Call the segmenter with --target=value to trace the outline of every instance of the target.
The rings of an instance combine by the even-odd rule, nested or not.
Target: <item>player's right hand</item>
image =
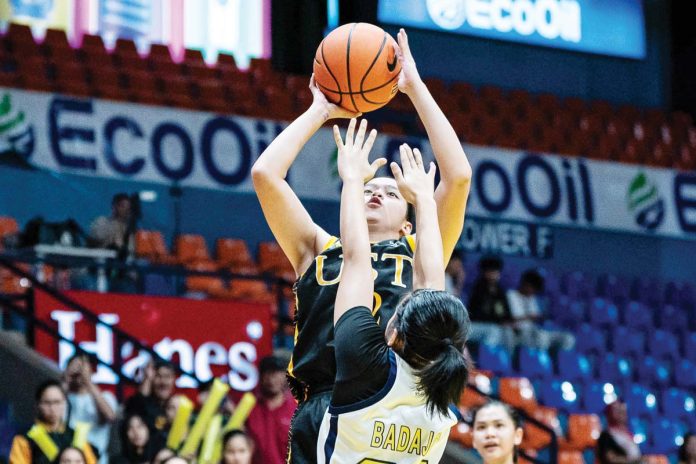
[[[313,101],[312,106],[319,108],[323,111],[324,116],[324,120],[335,119],[339,118],[348,119],[360,117],[363,113],[352,112],[328,101],[328,100],[322,91],[317,87],[313,73],[310,79],[309,88],[313,96]]]
[[[380,158],[370,163],[369,160],[369,154],[377,135],[376,129],[371,130],[369,136],[365,140],[365,136],[367,129],[367,122],[364,118],[360,124],[357,134],[355,134],[356,119],[351,119],[347,130],[345,142],[343,141],[337,124],[333,128],[335,141],[338,148],[338,169],[340,177],[344,182],[351,181],[356,181],[365,182],[373,178],[377,170],[386,163],[386,158]]]

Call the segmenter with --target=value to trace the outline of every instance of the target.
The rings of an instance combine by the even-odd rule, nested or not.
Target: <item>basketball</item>
[[[317,49],[313,66],[316,85],[326,96],[328,100],[350,111],[366,113],[377,109],[387,104],[398,92],[397,82],[401,67],[396,55],[396,42],[389,34],[379,27],[368,23],[350,23],[337,28],[324,38]]]

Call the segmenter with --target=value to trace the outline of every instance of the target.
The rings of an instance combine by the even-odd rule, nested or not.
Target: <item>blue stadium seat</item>
[[[674,421],[679,420],[687,420],[692,416],[696,416],[696,401],[693,396],[683,390],[676,388],[669,388],[662,392],[660,404],[661,404],[661,410],[666,418]]]
[[[505,347],[497,345],[490,345],[480,344],[478,348],[477,361],[478,368],[485,370],[489,370],[493,372],[497,375],[507,375],[511,373],[512,369],[510,355]]]
[[[671,333],[678,333],[687,330],[689,325],[686,311],[682,310],[681,308],[671,305],[666,305],[658,311],[658,320],[660,328]]]
[[[648,453],[653,454],[667,454],[676,452],[681,444],[681,438],[685,431],[683,426],[676,422],[665,418],[656,419],[656,420],[650,424],[649,435],[650,437],[647,448]]]
[[[684,338],[684,353],[685,357],[691,361],[696,363],[696,332],[691,332],[686,334]]]
[[[627,405],[628,411],[633,415],[653,417],[657,414],[657,398],[655,394],[643,386],[638,384],[631,384],[625,391],[623,398]]]
[[[571,381],[588,380],[592,378],[592,365],[586,356],[573,349],[571,350],[561,350],[556,353],[556,361],[557,371],[560,377]]]
[[[668,358],[673,361],[679,359],[679,346],[677,337],[673,334],[663,330],[657,329],[652,332],[647,344],[648,352],[657,359]]]
[[[583,413],[601,414],[608,403],[614,400],[619,393],[617,388],[612,384],[605,382],[598,382],[592,381],[585,384],[580,390],[580,394]]]
[[[536,390],[544,406],[552,407],[568,413],[576,413],[580,411],[580,398],[576,386],[571,382],[557,379],[550,381],[542,382]]]
[[[671,380],[671,374],[672,370],[669,362],[662,360],[656,360],[650,356],[646,356],[638,359],[636,363],[637,371],[637,379],[642,384],[660,388],[668,386]]]
[[[677,363],[674,371],[675,383],[677,387],[686,388],[696,388],[696,365],[687,359],[683,359]]]
[[[596,295],[610,300],[617,304],[624,304],[629,298],[629,289],[626,281],[623,279],[612,274],[604,274],[597,277]]]
[[[647,330],[652,329],[653,325],[652,315],[653,311],[644,304],[636,301],[631,301],[624,306],[622,321],[628,327],[640,330]]]
[[[606,352],[606,339],[604,333],[597,328],[585,323],[580,325],[575,333],[576,333],[576,349],[584,354],[594,353],[601,356]]]
[[[611,382],[615,384],[624,385],[632,380],[632,366],[630,362],[627,358],[619,357],[609,352],[599,364],[598,374],[600,379]]]
[[[589,315],[590,323],[595,326],[602,327],[606,327],[615,326],[618,322],[619,318],[617,306],[604,298],[595,298],[590,302]]]
[[[589,280],[585,274],[579,271],[568,273],[563,275],[560,280],[560,286],[562,293],[572,298],[587,298],[590,294],[590,287]]]
[[[624,326],[618,326],[613,329],[611,338],[612,342],[612,352],[618,356],[632,356],[636,359],[640,359],[644,354],[645,350],[645,334],[642,332],[630,329]]]
[[[517,369],[519,373],[529,378],[534,379],[541,378],[545,379],[551,377],[553,373],[551,358],[546,350],[534,348],[526,346],[521,346],[518,351],[517,362]]]
[[[650,278],[641,277],[636,279],[631,283],[630,294],[631,299],[652,306],[659,306],[662,301],[662,291],[661,284],[658,280]]]
[[[585,303],[579,300],[570,299],[562,294],[551,308],[552,309],[551,314],[556,323],[560,326],[565,328],[574,329],[584,322],[586,317],[585,310]]]

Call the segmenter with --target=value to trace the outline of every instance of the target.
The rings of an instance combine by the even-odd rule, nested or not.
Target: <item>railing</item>
[[[40,281],[38,277],[20,267],[18,263],[40,263],[63,266],[78,265],[85,266],[85,260],[58,259],[47,257],[39,259],[28,253],[7,253],[0,255],[0,267],[7,269],[16,277],[27,279],[31,284],[24,294],[9,295],[0,293],[0,308],[4,308],[24,319],[27,327],[25,335],[28,345],[34,347],[36,331],[40,331],[61,342],[69,343],[77,352],[87,354],[77,343],[61,335],[56,328],[36,316],[34,305],[34,289],[40,290],[67,307],[80,313],[85,320],[96,327],[100,325],[107,326],[114,336],[114,361],[110,363],[97,359],[98,364],[109,368],[118,378],[116,385],[116,395],[121,401],[123,397],[123,389],[125,384],[133,385],[136,381],[123,373],[122,347],[126,342],[139,351],[148,353],[153,360],[166,361],[152,349],[122,329],[105,323],[93,311],[52,286]],[[231,279],[259,279],[259,276],[239,275],[227,272],[190,271],[178,266],[128,264],[114,260],[105,264],[109,269],[127,272],[136,272],[141,277],[149,273],[168,275],[184,278],[188,276],[207,276]],[[282,298],[282,291],[289,283],[277,278],[263,277],[264,280],[271,280],[275,284],[278,299]],[[195,375],[172,363],[179,375],[184,375],[197,380]],[[288,315],[279,319],[279,325],[290,322]]]

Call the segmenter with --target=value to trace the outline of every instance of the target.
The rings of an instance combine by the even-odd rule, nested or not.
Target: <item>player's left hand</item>
[[[401,28],[397,35],[398,48],[396,49],[397,57],[401,65],[401,71],[398,80],[398,90],[408,95],[415,89],[418,84],[422,82],[417,69],[415,61],[410,50],[407,34],[403,28]]]
[[[341,178],[344,182],[351,180],[359,180],[366,182],[373,178],[377,170],[382,166],[386,164],[386,158],[381,158],[377,159],[371,163],[369,161],[369,154],[377,135],[375,128],[371,130],[369,136],[365,139],[367,127],[367,122],[364,118],[360,124],[357,134],[355,134],[356,119],[351,119],[346,135],[345,143],[342,139],[338,126],[334,125],[333,129],[335,141],[338,148],[338,171]]]
[[[426,172],[424,167],[421,152],[417,149],[413,150],[408,144],[403,144],[399,147],[401,159],[401,167],[393,161],[390,166],[400,192],[406,201],[415,205],[419,198],[433,198],[434,192],[434,182],[436,170],[434,162],[430,163],[429,170]]]

